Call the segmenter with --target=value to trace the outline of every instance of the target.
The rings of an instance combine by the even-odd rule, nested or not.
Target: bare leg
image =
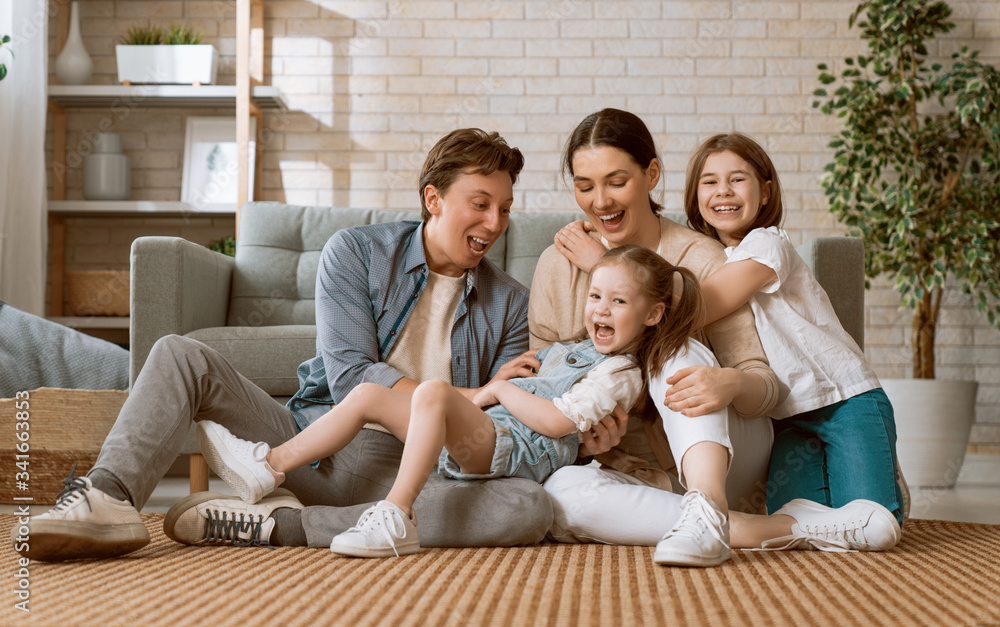
[[[709,441],[702,441],[691,446],[684,454],[682,466],[686,489],[690,490],[697,489],[702,492],[717,505],[722,512],[728,511],[728,505],[725,488],[729,465],[729,453],[728,448],[718,443]]]
[[[760,548],[765,541],[790,535],[792,525],[796,522],[792,517],[784,515],[754,515],[730,510],[730,524],[731,544],[732,548],[746,549]]]
[[[396,480],[386,499],[396,505],[411,517],[413,504],[438,460],[442,447],[446,446],[460,464],[463,472],[478,473],[489,473],[495,446],[495,429],[489,416],[449,384],[441,381],[429,381],[419,385],[413,393],[410,408],[410,424]]]
[[[300,467],[338,452],[354,439],[366,423],[376,423],[386,428],[401,441],[405,441],[410,411],[410,395],[375,384],[367,383],[355,387],[342,402],[294,437],[270,451],[267,460],[274,472],[283,473]]]

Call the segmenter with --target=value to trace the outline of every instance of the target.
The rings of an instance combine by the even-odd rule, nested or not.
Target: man
[[[443,379],[471,393],[491,380],[530,375],[535,362],[527,353],[527,290],[483,257],[507,228],[513,188],[524,157],[495,133],[463,128],[444,136],[429,153],[419,178],[423,222],[396,222],[340,230],[325,245],[316,279],[317,356],[299,367],[300,390],[284,407],[237,372],[219,354],[196,341],[173,335],[157,341],[88,477],[71,477],[53,510],[30,520],[30,541],[24,555],[41,560],[118,556],[143,547],[150,539],[137,513],[180,450],[192,420],[211,419],[245,440],[281,444],[343,399],[356,384],[366,381],[409,392],[422,380]],[[165,534],[182,543],[218,542],[240,546],[266,544],[323,547],[354,523],[368,504],[385,497],[397,471],[403,444],[387,433],[367,429],[337,455],[289,473],[282,488],[253,506],[214,492],[196,493],[174,504],[164,521]],[[517,478],[478,483],[446,481],[434,474],[416,502],[426,546],[526,545],[542,540],[552,520],[551,504],[541,486]]]

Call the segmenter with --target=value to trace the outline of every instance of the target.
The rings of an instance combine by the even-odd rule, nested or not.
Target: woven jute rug
[[[148,547],[121,559],[50,564],[32,562],[28,567],[29,614],[16,609],[17,594],[5,591],[0,612],[1,625],[421,625],[737,625],[1000,625],[1000,525],[910,521],[899,546],[886,553],[736,552],[733,560],[715,569],[664,568],[651,563],[652,547],[548,544],[525,548],[429,549],[416,556],[377,560],[343,558],[324,550],[297,548],[186,547],[172,542],[161,533],[162,513],[142,516],[154,539]],[[19,590],[17,556],[6,539],[0,554],[6,591]],[[0,538],[7,538],[15,517],[0,516]]]

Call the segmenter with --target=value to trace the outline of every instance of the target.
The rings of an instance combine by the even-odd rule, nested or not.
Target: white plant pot
[[[119,83],[148,84],[214,84],[216,78],[218,53],[213,45],[116,45],[117,70]]]
[[[897,433],[897,452],[900,467],[909,485],[915,487],[952,487],[956,482],[964,460],[975,415],[976,394],[979,383],[972,381],[948,381],[932,379],[881,379],[881,383],[893,406]]]

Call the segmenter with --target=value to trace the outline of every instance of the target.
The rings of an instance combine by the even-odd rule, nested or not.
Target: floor
[[[1000,524],[1000,486],[966,486],[960,485],[954,488],[929,488],[911,489],[911,517],[917,519],[927,519],[994,524]],[[187,478],[173,478],[167,477],[160,482],[143,511],[148,512],[166,512],[173,503],[189,493],[189,483]],[[210,482],[210,489],[221,493],[232,494],[231,490],[219,479],[213,478]],[[16,507],[12,505],[0,505],[0,513],[13,513]]]

